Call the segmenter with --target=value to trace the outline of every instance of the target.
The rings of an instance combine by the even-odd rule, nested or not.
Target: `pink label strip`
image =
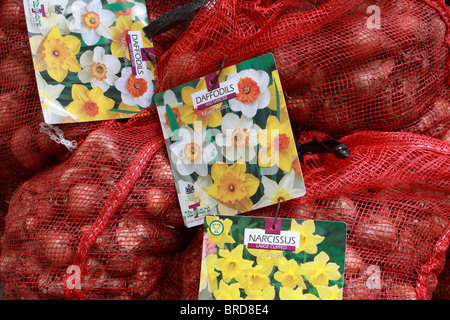
[[[130,61],[133,75],[135,75],[137,74],[136,65],[133,53],[133,50],[131,38],[127,33],[126,38],[127,42],[129,51],[130,53]]]
[[[204,109],[219,103],[235,98],[237,96],[236,93],[232,93],[234,94],[231,94],[212,100],[200,105],[198,105],[197,109],[200,110]]]
[[[280,245],[262,244],[253,243],[249,243],[247,246],[248,248],[257,249],[277,250],[290,251],[294,251],[296,250],[295,246]]]

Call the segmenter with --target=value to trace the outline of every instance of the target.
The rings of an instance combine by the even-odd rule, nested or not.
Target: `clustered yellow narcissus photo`
[[[315,222],[311,220],[305,220],[300,224],[295,219],[291,221],[290,231],[300,231],[300,247],[295,251],[296,259],[280,250],[253,249],[235,241],[231,234],[233,222],[229,218],[222,219],[212,216],[206,216],[205,226],[209,226],[212,221],[219,220],[223,225],[223,232],[219,235],[212,235],[208,227],[206,228],[200,285],[200,291],[207,289],[215,300],[341,300],[343,291],[336,281],[341,280],[343,275],[339,270],[340,266],[336,262],[331,262],[328,254],[324,251],[318,249],[318,245],[326,238],[316,233]],[[232,244],[230,247],[225,244]]]

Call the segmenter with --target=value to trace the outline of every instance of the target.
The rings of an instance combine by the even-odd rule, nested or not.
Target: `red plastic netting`
[[[51,140],[48,134],[41,132],[40,124],[44,122],[33,66],[22,0],[3,1],[0,7],[0,184],[5,186],[0,193],[0,236],[4,226],[3,217],[6,213],[12,192],[21,184],[37,173],[43,170],[66,160],[71,153],[66,147]],[[101,122],[59,124],[55,126],[62,131],[64,139],[81,143],[88,134],[100,126]],[[187,22],[156,37],[154,46],[158,58],[187,26]],[[184,1],[147,1],[148,18],[150,22],[179,5]]]
[[[223,0],[211,2],[200,10],[187,29],[179,38],[160,58],[158,69],[159,77],[157,91],[167,90],[215,71],[225,56],[225,67],[268,52],[274,53],[291,119],[301,125],[304,130],[321,130],[337,137],[363,130],[390,131],[409,131],[439,137],[449,124],[448,75],[449,49],[449,10],[443,1],[398,0],[394,1],[337,0],[323,1],[270,1],[266,0],[252,1]],[[380,14],[377,21],[376,12]]]
[[[45,122],[37,88],[29,42],[25,21],[22,1],[2,2],[0,10],[0,144],[0,179],[2,184],[8,185],[8,188],[19,185],[37,173],[48,167],[66,160],[71,153],[64,145],[56,143],[45,133],[41,132],[40,124]],[[69,141],[81,142],[87,134],[99,126],[99,122],[77,124],[69,123],[56,126],[63,132],[63,138]],[[6,210],[10,198],[10,192],[1,195],[0,211]],[[0,218],[0,235],[3,227],[3,222]]]
[[[342,161],[326,155],[306,156],[303,170],[308,192],[305,197],[282,205],[281,217],[344,220],[350,226],[344,299],[430,299],[443,274],[445,253],[449,240],[449,144],[435,139],[408,133],[384,133],[375,131],[410,131],[446,140],[449,120],[448,55],[448,14],[442,1],[325,1],[248,1],[222,0],[207,4],[193,20],[154,38],[155,50],[159,59],[157,93],[215,71],[225,55],[227,66],[270,51],[275,54],[291,119],[303,129],[320,130],[339,137],[351,148],[352,157]],[[9,299],[197,299],[202,245],[200,229],[185,230],[158,120],[150,107],[124,125],[117,122],[60,125],[67,139],[79,141],[79,149],[70,157],[55,144],[48,150],[38,144],[41,111],[33,77],[27,36],[19,0],[1,4],[0,31],[0,112],[0,171],[18,183],[2,189],[0,195],[11,199],[4,235],[1,242],[0,273]],[[381,8],[383,29],[370,31],[354,21],[367,21],[367,7],[373,3]],[[150,18],[164,13],[182,3],[147,1]],[[69,266],[81,267],[81,290],[69,288]],[[381,287],[368,290],[369,270],[380,270]],[[44,158],[44,165],[25,165],[12,156],[14,147],[30,163]],[[8,122],[12,107],[21,112]],[[258,210],[254,215],[269,215],[268,210]],[[16,133],[18,144],[10,145]],[[373,131],[348,134],[368,129]]]
[[[431,299],[438,285],[438,277],[444,268],[446,252],[450,242],[450,166],[450,148],[449,144],[433,138],[407,133],[360,132],[341,139],[350,148],[351,156],[344,160],[338,160],[331,155],[320,155],[306,156],[302,167],[307,193],[303,198],[282,203],[278,217],[285,218],[331,220],[346,221],[348,231],[343,294],[343,298],[360,300]],[[189,247],[177,253],[178,257],[163,278],[164,285],[171,287],[168,298],[187,299],[197,299],[200,282],[200,274],[202,251],[208,247],[203,242],[203,230],[200,226]],[[249,213],[258,216],[274,216],[275,208],[268,208]],[[321,132],[303,132],[300,141],[310,141],[313,136],[319,137]]]
[[[120,124],[114,121],[106,122],[98,129],[90,133],[71,157],[65,162],[42,171],[21,185],[12,198],[7,215],[0,262],[0,273],[5,285],[6,299],[159,299],[161,294],[158,282],[171,255],[189,243],[191,230],[185,228],[178,204],[176,191],[162,135],[158,117],[147,110],[145,119],[138,117],[126,124]],[[81,290],[71,287],[72,271],[78,267],[81,273]]]
[[[22,1],[16,1],[3,2],[1,7],[0,28],[0,85],[0,165],[0,174],[7,179],[23,181],[57,161],[64,161],[68,155],[67,148],[51,140],[48,135],[40,132],[40,123],[44,122],[41,104],[37,88],[29,42],[29,36],[27,31]],[[98,122],[79,124],[68,123],[57,126],[64,132],[65,139],[80,142],[90,132],[99,126]]]
[[[438,285],[433,295],[433,300],[450,300],[450,250],[447,250],[446,258],[446,262],[443,270],[438,276]]]

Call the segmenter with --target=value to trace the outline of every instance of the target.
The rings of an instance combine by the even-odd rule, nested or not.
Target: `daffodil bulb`
[[[256,158],[256,147],[258,143],[257,135],[260,130],[259,126],[253,123],[253,120],[243,115],[240,118],[237,114],[229,113],[223,117],[222,126],[222,132],[217,134],[215,140],[218,146],[222,148],[222,152],[225,158],[229,161],[235,162],[237,159],[241,158],[248,162],[250,162]]]
[[[115,22],[115,14],[111,11],[103,9],[102,4],[100,0],[95,0],[89,3],[85,3],[84,1],[75,1],[72,5],[72,10],[74,19],[70,22],[69,27],[71,32],[80,33],[84,42],[89,46],[94,45],[99,41],[101,37],[111,39],[112,35],[109,27]]]
[[[231,109],[236,112],[242,112],[247,118],[253,118],[259,109],[263,109],[269,105],[271,95],[268,87],[270,80],[268,73],[264,71],[251,69],[247,69],[236,73],[230,74],[227,79],[228,81],[232,80],[236,81],[239,92],[235,98],[228,101]]]
[[[82,69],[78,74],[80,81],[84,83],[91,83],[92,88],[99,87],[105,92],[112,86],[114,86],[115,82],[118,78],[117,74],[120,70],[121,64],[118,58],[112,55],[106,54],[103,47],[95,47],[94,51],[88,50],[83,53],[80,58],[80,62]]]
[[[131,106],[138,105],[142,107],[148,107],[151,103],[152,98],[154,93],[153,76],[151,72],[146,72],[145,76],[141,78],[137,78],[132,72],[132,67],[126,67],[122,69],[121,76],[115,83],[115,87],[121,92],[122,101],[126,104]]]

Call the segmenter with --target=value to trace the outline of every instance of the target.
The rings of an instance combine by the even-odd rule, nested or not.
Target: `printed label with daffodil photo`
[[[145,0],[24,0],[25,13],[38,90],[45,122],[51,124],[98,121],[131,117],[154,102],[155,68],[154,50],[152,40],[147,38],[142,30],[148,23],[148,18]]]
[[[335,221],[303,220],[298,219],[240,216],[205,216],[200,282],[198,300],[342,300],[347,231],[345,222]]]
[[[267,54],[230,66],[201,78],[156,95],[155,100],[168,152],[185,226],[192,227],[203,224],[205,215],[236,215],[300,197],[306,192],[297,151],[277,68],[272,54]]]

